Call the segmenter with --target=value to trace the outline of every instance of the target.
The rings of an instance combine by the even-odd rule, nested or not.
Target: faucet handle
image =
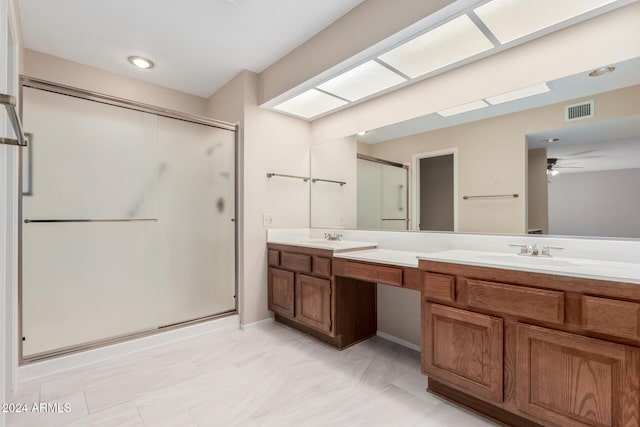
[[[559,250],[563,250],[564,249],[563,247],[559,247],[544,245],[542,250],[541,255],[547,256],[551,257],[550,250],[551,249]]]
[[[507,246],[515,247],[519,247],[520,249],[520,254],[528,254],[529,252],[529,246],[526,244],[510,244]]]

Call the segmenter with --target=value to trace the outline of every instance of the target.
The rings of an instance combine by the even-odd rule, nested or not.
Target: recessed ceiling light
[[[547,138],[540,140],[544,143],[552,143],[556,142],[560,140],[559,138]]]
[[[357,135],[362,136],[363,136],[368,133],[366,132],[368,131],[361,131],[360,133],[359,131]]]
[[[550,92],[549,88],[545,82],[512,91],[498,95],[492,97],[486,98],[486,101],[493,105],[499,104],[535,95],[543,93]]]
[[[380,60],[412,78],[440,69],[490,49],[494,47],[493,43],[486,37],[467,15],[462,15],[379,56]]]
[[[150,69],[155,67],[154,63],[150,60],[146,58],[139,56],[130,56],[127,58],[130,63],[137,67],[141,69]]]
[[[355,101],[406,81],[405,78],[387,68],[374,60],[370,60],[344,73],[337,76],[318,86],[319,89],[348,100]]]
[[[448,109],[437,112],[440,116],[447,117],[454,115],[483,108],[488,107],[487,103],[481,100],[476,101],[458,106]]]
[[[615,67],[611,66],[607,66],[609,67],[602,67],[592,71],[589,74],[590,77],[596,77],[611,73],[615,71]]]
[[[311,89],[274,107],[275,109],[308,119],[323,113],[345,105],[347,101],[336,97],[315,89]]]
[[[528,0],[493,0],[473,10],[502,44],[506,43],[583,14],[615,1],[616,0],[538,0],[534,1]]]

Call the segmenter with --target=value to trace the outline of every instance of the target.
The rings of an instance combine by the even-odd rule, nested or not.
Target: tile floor
[[[276,323],[267,323],[245,331],[231,330],[216,332],[90,366],[75,369],[22,384],[16,402],[31,404],[35,402],[71,404],[69,413],[33,413],[9,414],[8,427],[101,426],[109,427],[270,426],[417,426],[426,427],[447,426],[481,427],[494,425],[425,392],[426,380],[420,373],[419,353],[376,337],[341,351],[337,351],[299,332]]]

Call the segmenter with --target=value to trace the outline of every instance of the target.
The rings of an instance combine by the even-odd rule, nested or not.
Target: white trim
[[[421,350],[420,346],[408,341],[378,330],[376,333],[376,335],[386,340],[390,341],[407,348],[420,352]]]
[[[414,154],[412,157],[411,169],[412,175],[411,197],[412,209],[412,214],[410,230],[419,230],[419,223],[420,213],[419,209],[418,196],[420,190],[419,181],[420,183],[419,174],[420,174],[419,161],[424,158],[436,157],[446,155],[453,154],[453,170],[454,214],[454,232],[459,231],[459,205],[458,200],[459,196],[458,187],[459,180],[458,163],[458,147],[444,149]]]
[[[52,374],[126,355],[202,335],[226,329],[239,328],[239,315],[230,316],[177,329],[128,341],[53,359],[21,366],[18,370],[18,377],[20,382],[26,381]]]
[[[254,322],[246,324],[240,324],[240,329],[244,330],[251,329],[258,326],[269,324],[275,322],[274,317],[269,317],[269,318]]]

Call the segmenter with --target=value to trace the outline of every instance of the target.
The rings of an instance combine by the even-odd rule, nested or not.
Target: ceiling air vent
[[[577,120],[594,117],[594,100],[588,101],[576,104],[565,106],[565,121],[568,122],[572,121]]]

